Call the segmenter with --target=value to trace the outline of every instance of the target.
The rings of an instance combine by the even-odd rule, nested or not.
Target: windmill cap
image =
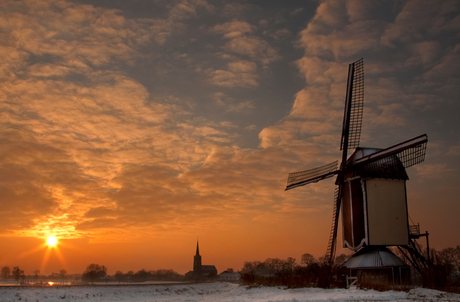
[[[347,166],[351,166],[355,164],[355,161],[362,158],[370,155],[379,151],[384,150],[380,148],[373,148],[359,147],[357,148],[356,148],[353,154],[348,158],[347,162]]]
[[[347,161],[346,166],[348,171],[352,172],[352,176],[359,176],[363,178],[379,178],[409,180],[405,167],[397,155],[393,154],[368,163],[363,165],[360,164],[356,165],[356,161],[362,158],[382,150],[377,148],[366,148],[359,147],[355,151],[350,157]]]

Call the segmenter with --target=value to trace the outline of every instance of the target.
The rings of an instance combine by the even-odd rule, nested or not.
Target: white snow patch
[[[414,289],[409,292],[391,291],[380,292],[375,290],[302,288],[294,289],[288,289],[281,287],[265,287],[249,288],[230,283],[208,283],[204,284],[149,285],[70,286],[60,287],[0,287],[0,302],[13,301],[28,301],[39,302],[48,301],[52,302],[57,301],[140,301],[181,301],[185,302],[212,301],[242,302],[263,301],[291,302],[314,301],[443,301],[460,301],[460,295],[456,294],[421,288]]]

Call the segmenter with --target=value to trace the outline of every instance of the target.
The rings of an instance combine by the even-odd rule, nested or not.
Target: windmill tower
[[[355,251],[359,251],[362,247],[399,246],[403,247],[411,253],[417,253],[411,247],[414,237],[410,231],[407,208],[406,182],[408,177],[405,169],[424,161],[427,143],[427,135],[422,135],[384,149],[359,147],[363,112],[364,92],[364,79],[363,58],[349,65],[340,149],[342,153],[342,157],[340,167],[337,161],[316,168],[289,174],[287,182],[286,190],[313,183],[337,175],[334,198],[332,226],[326,254],[326,260],[331,267],[335,257],[339,216],[342,209],[343,246]],[[348,149],[355,150],[349,158]]]

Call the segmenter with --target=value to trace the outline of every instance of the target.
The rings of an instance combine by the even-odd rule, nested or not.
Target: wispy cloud
[[[227,69],[221,70],[223,69],[216,70],[210,69],[206,70],[206,72],[210,78],[211,82],[216,85],[220,86],[231,87],[254,87],[258,86],[257,77],[257,66],[255,63],[248,61],[236,61],[228,63]]]

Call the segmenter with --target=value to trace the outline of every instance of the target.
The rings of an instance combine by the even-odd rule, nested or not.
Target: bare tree
[[[7,280],[9,276],[11,271],[9,267],[7,266],[3,266],[5,267],[2,267],[1,271],[1,275],[4,279],[5,281]]]
[[[20,267],[17,266],[15,267],[13,267],[12,274],[17,282],[18,284],[19,282],[19,280],[24,277],[24,271],[18,268]]]
[[[119,283],[124,280],[124,276],[123,272],[119,271],[118,270],[115,274],[115,278]]]
[[[250,284],[255,283],[259,268],[262,264],[260,261],[252,261],[254,262],[247,261],[249,262],[245,262],[243,267],[241,271],[241,277],[243,281],[247,284]]]
[[[311,254],[307,253],[306,253],[301,256],[301,264],[302,264],[308,267],[309,266],[314,263],[316,263],[316,259]]]
[[[61,283],[63,283],[66,278],[67,272],[65,269],[61,269],[59,273],[59,276],[61,280]]]
[[[40,271],[41,270],[37,269],[33,271],[35,280],[35,282],[36,284],[40,273]]]
[[[350,258],[350,256],[345,254],[342,254],[338,256],[335,259],[335,265],[338,266],[342,265],[346,261]]]
[[[93,285],[95,279],[100,279],[106,276],[107,268],[103,265],[101,266],[97,264],[90,264],[86,269],[83,274],[82,276],[82,280],[85,280],[89,281],[89,279]]]
[[[125,275],[125,279],[126,279],[130,281],[134,280],[133,279],[134,272],[132,271],[128,271]]]

